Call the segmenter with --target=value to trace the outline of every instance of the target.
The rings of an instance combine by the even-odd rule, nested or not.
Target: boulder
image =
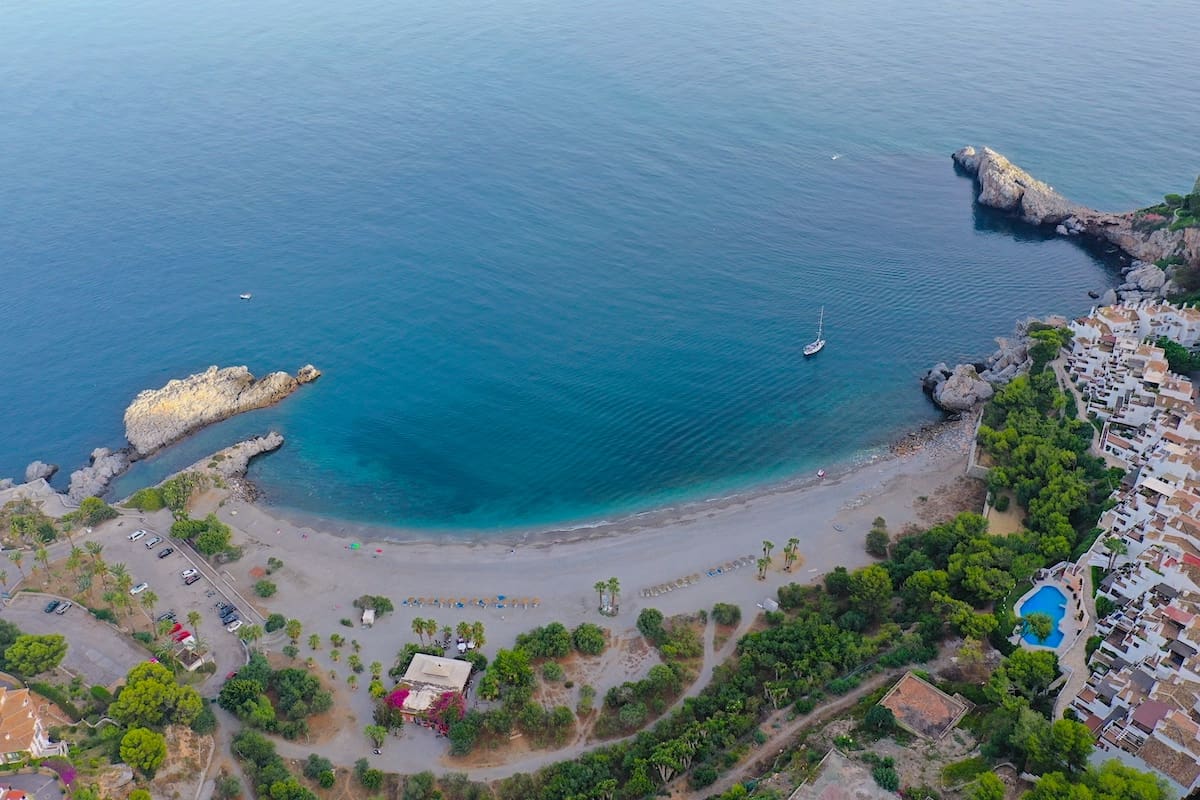
[[[90,496],[101,496],[106,490],[110,482],[126,470],[131,462],[129,453],[124,450],[113,452],[104,447],[93,451],[93,457],[90,465],[75,471],[71,475],[70,482],[67,492],[68,496],[77,501]]]
[[[1134,285],[1140,292],[1156,292],[1163,287],[1167,280],[1165,273],[1156,265],[1137,261],[1137,266],[1126,275],[1126,281]]]
[[[46,463],[39,460],[35,460],[26,467],[25,474],[25,480],[27,483],[42,479],[49,480],[60,468],[56,465]]]
[[[1100,305],[1105,306],[1115,305],[1118,301],[1118,298],[1115,290],[1111,288],[1104,292],[1100,299]]]
[[[271,373],[257,380],[244,365],[222,369],[213,366],[204,372],[169,382],[160,389],[147,390],[138,394],[125,413],[126,436],[137,456],[145,456],[206,426],[243,412],[272,405],[291,394],[300,385],[296,379],[284,372]]]
[[[8,489],[12,488],[15,484],[12,478],[6,478],[4,479],[0,479],[0,490]]]
[[[301,384],[309,383],[316,380],[322,375],[321,371],[311,364],[307,364],[298,370],[296,377],[297,382]]]
[[[958,412],[969,410],[977,404],[990,398],[994,393],[993,387],[979,376],[974,366],[969,364],[960,364],[955,367],[950,376],[936,387],[933,392],[933,400],[938,406],[947,411]]]
[[[929,369],[922,378],[922,385],[924,390],[931,393],[943,382],[951,375],[951,370],[945,362],[940,362]]]

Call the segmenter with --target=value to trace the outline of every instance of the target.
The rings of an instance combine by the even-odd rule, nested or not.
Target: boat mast
[[[822,339],[823,331],[823,305],[820,310],[819,317],[818,333],[817,338],[818,341]]]

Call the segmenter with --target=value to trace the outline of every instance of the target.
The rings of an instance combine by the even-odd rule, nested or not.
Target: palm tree
[[[765,580],[765,574],[771,563],[770,559],[766,557],[763,557],[757,560],[758,574],[758,578],[761,580]]]
[[[465,621],[460,621],[456,627],[456,635],[459,640],[466,640],[470,639],[471,624]]]
[[[603,594],[607,586],[605,581],[601,580],[596,582],[593,587],[595,591],[597,591],[599,596],[598,600],[599,606],[602,609],[604,605],[603,600]]]
[[[285,633],[294,645],[298,641],[302,633],[302,625],[299,620],[293,619],[289,619],[285,625]]]
[[[353,691],[357,689],[358,683],[358,679],[356,674],[350,673],[347,677],[347,685],[349,690]]]
[[[763,540],[762,544],[763,548],[763,554],[765,558],[770,558],[770,554],[773,549],[775,545],[772,541],[768,540]]]
[[[99,561],[101,553],[103,549],[103,545],[94,541],[87,541],[84,546],[87,553],[91,555],[94,561]]]
[[[308,641],[310,648],[315,651],[320,649],[321,638],[318,634],[314,633],[309,636]]]
[[[453,634],[452,629],[448,626],[444,626],[441,630],[443,643],[449,643]]]
[[[35,560],[40,561],[46,574],[49,575],[49,571],[48,552],[46,546],[39,546],[35,553]]]
[[[93,576],[100,576],[103,586],[107,587],[109,578],[111,573],[111,569],[107,562],[102,559],[96,559],[91,566],[91,571]]]
[[[78,576],[85,552],[80,548],[72,546],[69,555],[65,561],[65,565],[74,575]]]
[[[0,585],[7,586],[8,574],[6,570],[0,570]]]
[[[263,633],[262,627],[256,624],[243,626],[238,630],[238,634],[242,641],[245,642],[254,650],[258,640],[262,637]]]
[[[62,531],[66,536],[73,551],[75,548],[74,542],[72,534],[72,525],[68,524],[62,527]]]
[[[193,610],[188,612],[186,617],[189,625],[193,630],[197,629],[201,620],[201,614],[197,611]]]
[[[616,614],[619,608],[619,597],[620,585],[619,580],[615,577],[610,577],[607,583],[607,589],[609,593],[610,600],[610,604],[612,608],[612,613]]]
[[[1103,540],[1102,546],[1109,551],[1109,560],[1107,569],[1111,572],[1114,568],[1115,560],[1118,555],[1124,555],[1128,553],[1128,547],[1125,541],[1121,538],[1117,536],[1112,536]]]
[[[127,565],[119,562],[111,565],[109,568],[109,572],[114,579],[119,583],[124,579],[129,577]]]
[[[470,640],[474,642],[477,649],[482,648],[485,643],[485,632],[483,623],[480,621],[476,621],[471,624],[471,629]]]
[[[785,547],[785,570],[790,571],[791,564],[795,561],[800,540],[795,537],[791,537],[788,541]]]
[[[115,613],[117,605],[120,596],[116,591],[110,590],[104,592],[102,595],[102,599],[109,607],[109,609]]]
[[[434,637],[436,637],[439,627],[437,621],[431,618],[425,619],[425,633],[432,641]]]
[[[153,619],[153,613],[154,607],[157,603],[159,598],[152,590],[147,589],[140,596],[140,604],[146,612],[148,620]]]
[[[411,627],[414,634],[419,636],[422,646],[424,643],[424,637],[426,628],[424,618],[416,617],[412,620]]]
[[[24,579],[23,567],[22,566],[23,554],[21,550],[15,550],[9,554],[10,560],[17,566],[22,580]]]

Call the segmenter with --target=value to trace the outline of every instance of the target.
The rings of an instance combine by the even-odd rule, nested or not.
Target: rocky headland
[[[1159,298],[1175,294],[1182,286],[1180,270],[1200,270],[1200,225],[1177,225],[1187,208],[1174,209],[1164,206],[1119,213],[1099,211],[1073,202],[990,148],[967,147],[957,150],[952,157],[956,165],[976,180],[979,190],[977,201],[982,205],[1013,213],[1029,224],[1051,227],[1061,236],[1082,236],[1109,243],[1127,254],[1134,261],[1124,271],[1126,280],[1115,290],[1110,290],[1100,299],[1102,304]]]
[[[250,461],[259,455],[279,449],[284,443],[284,437],[277,432],[272,431],[265,435],[242,441],[221,450],[169,476],[164,481],[186,472],[197,473],[208,477],[214,485],[223,485],[229,488],[234,496],[246,500],[253,500],[257,495],[257,490],[249,483],[244,480]]]
[[[281,370],[256,379],[245,366],[228,367],[223,369],[213,366],[202,373],[171,381],[161,388],[143,391],[137,395],[124,414],[126,433],[134,458],[144,457],[208,425],[244,412],[272,405],[287,397],[302,384],[316,379],[321,373],[311,365],[306,365],[294,377]]]

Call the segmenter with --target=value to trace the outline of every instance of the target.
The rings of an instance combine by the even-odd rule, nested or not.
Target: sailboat
[[[820,311],[818,327],[817,338],[803,348],[803,353],[805,357],[812,356],[821,351],[827,342],[823,337],[823,305]]]

